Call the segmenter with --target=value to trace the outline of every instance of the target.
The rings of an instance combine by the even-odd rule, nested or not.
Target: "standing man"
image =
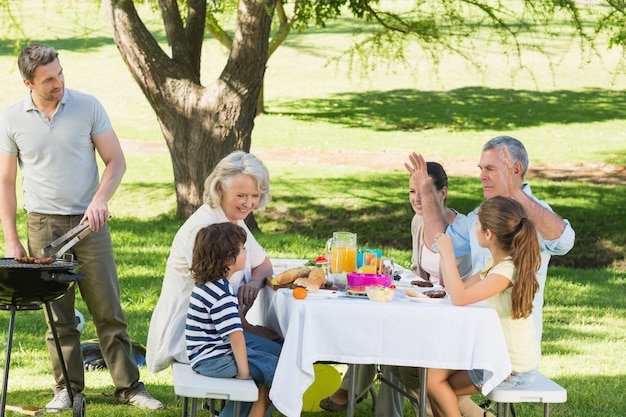
[[[548,264],[552,255],[565,255],[574,245],[575,233],[569,222],[556,214],[547,203],[534,197],[529,185],[523,181],[529,165],[528,154],[523,144],[517,139],[507,136],[499,136],[490,140],[484,145],[478,166],[480,170],[479,178],[483,186],[483,196],[488,199],[498,195],[514,199],[522,205],[538,229],[541,252],[541,265],[536,275],[540,286],[534,298],[532,314],[534,318],[537,338],[540,344],[542,333],[542,309],[544,300],[543,293],[546,281]],[[489,256],[489,251],[479,246],[476,234],[477,210],[472,211],[462,223],[448,225],[441,213],[431,185],[431,180],[427,173],[423,156],[412,153],[410,157],[411,164],[405,164],[411,175],[416,177],[421,184],[421,191],[425,231],[432,240],[437,232],[448,234],[452,239],[456,257],[471,253],[472,263],[472,274],[479,272]]]
[[[162,409],[164,404],[150,396],[139,379],[139,371],[133,355],[124,315],[120,303],[120,290],[110,234],[106,223],[109,215],[108,202],[120,183],[126,168],[125,160],[119,142],[104,108],[94,97],[64,87],[64,75],[56,50],[48,45],[33,44],[24,49],[18,56],[18,66],[29,93],[21,100],[6,109],[0,116],[0,214],[8,257],[26,256],[26,251],[19,239],[16,224],[16,177],[18,164],[23,176],[24,207],[28,215],[28,249],[31,255],[37,255],[41,248],[78,224],[88,222],[92,232],[73,248],[74,259],[82,264],[81,271],[87,277],[77,283],[95,324],[102,353],[114,383],[116,400],[145,409]],[[84,372],[80,341],[74,314],[75,291],[69,291],[60,299],[51,303],[53,319],[57,329],[70,381],[65,381],[51,332],[47,331],[46,338],[56,382],[54,399],[45,406],[51,412],[73,407],[66,387],[69,382],[74,393],[84,390]],[[97,151],[105,166],[100,180],[95,152]]]

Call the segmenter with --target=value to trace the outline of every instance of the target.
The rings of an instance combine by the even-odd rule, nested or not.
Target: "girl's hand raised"
[[[443,257],[451,256],[454,257],[454,247],[453,249],[452,241],[450,237],[444,233],[437,233],[434,240],[433,244],[433,248]]]

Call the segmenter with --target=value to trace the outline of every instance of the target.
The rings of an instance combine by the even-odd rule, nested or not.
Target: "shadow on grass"
[[[172,385],[146,384],[147,390],[156,398],[162,401],[167,408],[163,410],[147,412],[126,404],[119,404],[115,398],[113,385],[93,388],[89,387],[87,381],[87,386],[83,392],[86,400],[85,415],[92,416],[120,416],[124,415],[135,416],[157,415],[161,417],[177,417],[181,415],[182,409],[181,403],[174,403],[175,396]],[[44,411],[45,404],[52,399],[53,394],[52,387],[52,377],[50,377],[50,387],[42,387],[38,389],[21,390],[10,390],[7,398],[8,404],[19,404],[23,406],[37,407],[43,410],[43,414],[53,415],[53,413]],[[73,412],[68,410],[56,415],[63,416],[71,416]],[[103,372],[108,374],[107,370],[86,372],[86,380],[93,372]],[[139,369],[143,372],[147,372],[144,367]],[[16,413],[8,415],[21,415]]]
[[[622,91],[610,91],[596,88],[579,91],[560,90],[540,92],[527,90],[499,89],[480,87],[467,87],[448,91],[423,91],[412,89],[405,89],[334,94],[325,98],[278,102],[269,112],[288,115],[298,120],[333,123],[353,127],[382,131],[418,131],[436,128],[444,128],[454,131],[508,130],[553,123],[559,124],[588,123],[626,119],[626,94]]]
[[[596,375],[591,377],[587,376],[556,377],[547,375],[556,382],[567,390],[567,401],[563,403],[554,403],[550,405],[550,415],[561,416],[582,416],[589,417],[612,416],[623,416],[622,396],[614,393],[623,392],[626,387],[625,379],[620,376]],[[519,403],[515,404],[516,416],[544,416],[543,403],[534,402],[528,403]],[[368,416],[373,414],[371,398],[370,397],[355,407],[355,416]],[[302,413],[302,417],[334,417],[337,413],[322,411],[323,412],[310,413],[306,412]],[[405,401],[403,414],[413,416],[413,412],[409,405],[408,400]],[[476,394],[476,400],[479,404],[484,401],[484,397]]]
[[[320,251],[324,250],[323,243],[334,231],[345,230],[357,233],[359,246],[411,250],[410,223],[413,213],[408,201],[404,173],[378,174],[357,181],[353,178],[326,178],[316,192],[311,191],[312,183],[322,183],[313,179],[293,180],[272,179],[273,201],[269,206],[255,214],[261,228],[265,234],[300,235],[319,240]],[[623,233],[623,219],[626,214],[626,191],[624,186],[600,186],[592,184],[564,183],[554,183],[547,181],[537,181],[532,184],[534,195],[549,202],[556,213],[569,220],[576,232],[576,245],[566,256],[554,256],[550,264],[585,269],[611,266],[614,261],[623,261],[626,237]],[[480,185],[474,178],[450,177],[449,205],[462,213],[467,213],[479,205],[482,200]]]
[[[80,51],[87,52],[91,49],[97,49],[103,46],[109,46],[114,44],[113,37],[71,37],[73,38],[55,39],[24,39],[18,42],[16,39],[8,39],[0,40],[0,55],[9,56],[17,56],[17,55],[21,49],[31,43],[37,43],[46,44],[53,47],[59,51]],[[17,50],[16,47],[17,44],[21,45]]]

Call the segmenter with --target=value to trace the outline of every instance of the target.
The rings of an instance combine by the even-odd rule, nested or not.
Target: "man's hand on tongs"
[[[89,222],[89,227],[91,231],[96,232],[106,223],[110,215],[108,208],[107,202],[102,200],[92,200],[87,209],[80,223]]]

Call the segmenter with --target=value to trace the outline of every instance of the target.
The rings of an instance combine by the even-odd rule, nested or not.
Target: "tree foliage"
[[[620,47],[623,53],[626,42],[626,9],[624,0],[595,1],[553,0],[544,1],[528,0],[433,0],[411,1],[371,0],[277,0],[273,26],[268,53],[268,59],[287,38],[292,29],[303,31],[313,26],[324,28],[327,22],[346,14],[361,20],[362,25],[355,35],[353,45],[341,55],[331,58],[335,60],[348,59],[352,72],[361,72],[366,75],[383,62],[406,61],[406,50],[417,43],[424,57],[438,64],[443,54],[457,54],[479,70],[484,67],[480,49],[484,44],[485,37],[503,47],[505,57],[518,70],[524,68],[522,51],[534,51],[552,59],[550,52],[544,49],[545,38],[565,37],[576,43],[588,53],[602,54],[594,48],[597,37],[609,37],[609,47]],[[228,49],[232,44],[232,38],[225,26],[237,4],[237,0],[213,0],[207,10],[207,32]],[[263,89],[258,97],[257,113],[264,112]]]
[[[549,56],[551,52],[544,47],[545,39],[566,38],[593,54],[598,39],[608,39],[609,47],[620,48],[623,57],[626,44],[626,4],[624,0],[414,0],[101,0],[110,22],[115,42],[125,63],[155,112],[170,152],[174,169],[179,216],[186,217],[202,203],[203,180],[223,156],[237,149],[248,151],[259,100],[262,96],[263,78],[267,61],[293,30],[305,30],[311,26],[324,27],[328,21],[344,15],[353,17],[361,23],[351,47],[334,60],[348,59],[353,71],[367,72],[383,61],[404,61],[409,46],[418,45],[421,56],[438,63],[443,54],[457,54],[478,68],[482,66],[480,45],[490,42],[502,46],[504,58],[523,68],[523,51],[539,52]],[[219,42],[231,52],[220,76],[209,85],[201,85],[201,64],[211,65],[211,57],[202,57],[202,45],[206,37]],[[168,44],[165,50],[149,31],[135,9],[135,4],[148,2],[160,12]],[[12,0],[0,0],[1,23],[16,25],[11,10]]]

